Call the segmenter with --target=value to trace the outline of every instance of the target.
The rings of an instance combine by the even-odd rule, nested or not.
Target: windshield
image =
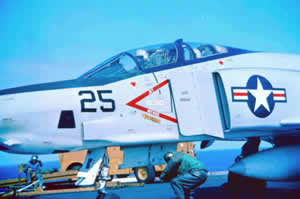
[[[143,70],[168,64],[176,63],[177,59],[177,50],[175,44],[162,44],[160,45],[150,46],[143,48],[136,49],[125,52],[111,58],[105,61],[93,69],[82,76],[84,78],[114,78],[118,77],[119,79],[123,79],[127,78],[143,73]]]
[[[213,56],[219,54],[226,53],[227,49],[224,47],[215,45],[198,43],[190,42],[183,43],[182,40],[179,40],[174,43],[155,45],[136,49],[121,53],[105,61],[80,77],[85,79],[90,78],[102,79],[109,81],[116,80],[120,80],[132,77],[149,71],[151,71],[147,69],[153,69],[157,71],[155,68],[168,65],[170,67],[179,66],[189,62],[184,61],[197,61],[201,62],[202,58]]]
[[[130,54],[126,53],[122,53],[109,59],[105,61],[101,64],[96,67],[95,68],[95,69],[87,73],[84,77],[85,78],[95,78],[99,79],[104,78],[114,78],[118,77],[121,79],[129,78],[138,74],[142,72],[138,69],[136,62],[132,56]]]

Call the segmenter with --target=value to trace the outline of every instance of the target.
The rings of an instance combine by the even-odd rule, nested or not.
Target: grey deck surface
[[[150,184],[143,187],[135,187],[119,189],[111,190],[110,191],[119,195],[121,199],[176,199],[173,191],[168,183],[157,183],[153,184]],[[208,180],[203,185],[193,191],[192,196],[196,199],[202,199],[225,198],[229,198],[226,193],[220,186],[227,181],[227,175],[219,175],[217,176],[209,176]],[[285,199],[300,199],[300,182],[295,183],[277,182],[268,182],[267,187],[263,194],[260,198]],[[61,194],[49,195],[37,196],[33,198],[50,199],[56,198],[59,199],[88,199],[97,197],[97,192],[83,192],[81,193],[75,193]],[[242,199],[249,199],[254,197],[243,194]]]

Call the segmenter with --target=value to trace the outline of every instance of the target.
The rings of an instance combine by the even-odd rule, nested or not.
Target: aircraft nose
[[[12,118],[4,117],[3,114],[0,113],[0,150],[5,151],[9,151],[9,148],[15,144],[16,142],[14,137],[10,134],[13,128],[12,122],[13,122]],[[0,105],[0,109],[1,111],[1,107]]]
[[[1,131],[1,126],[0,128],[0,151],[12,152],[12,151],[16,152],[16,150],[22,143],[21,139],[15,136],[15,134],[8,133],[2,130]]]
[[[5,141],[4,139],[0,137],[0,151],[9,151],[9,149],[5,144],[4,145]]]

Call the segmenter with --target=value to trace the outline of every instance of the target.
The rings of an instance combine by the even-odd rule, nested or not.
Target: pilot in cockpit
[[[147,51],[143,49],[137,49],[135,53],[137,60],[142,67],[143,68],[145,69],[172,63],[176,62],[177,55],[176,50],[175,48],[171,48],[167,45],[166,45],[159,48],[150,49]]]
[[[210,46],[206,45],[207,46],[203,46],[199,48],[200,52],[201,52],[201,56],[208,56],[216,54],[216,52],[214,48]]]
[[[194,51],[195,57],[196,59],[201,58],[201,53],[199,49],[197,48],[193,48],[193,53]]]
[[[148,65],[146,64],[149,63],[150,60],[148,54],[146,50],[142,49],[138,49],[137,51],[136,49],[136,56],[137,60],[140,64],[142,66]]]
[[[176,53],[176,49],[174,48],[169,48],[167,52],[167,64],[170,64],[175,62],[176,60],[176,56],[177,58]]]

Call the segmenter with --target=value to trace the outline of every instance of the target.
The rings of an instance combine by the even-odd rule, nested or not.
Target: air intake
[[[75,125],[75,123],[73,111],[65,110],[66,111],[61,111],[58,127],[59,129],[64,128],[76,128]]]

